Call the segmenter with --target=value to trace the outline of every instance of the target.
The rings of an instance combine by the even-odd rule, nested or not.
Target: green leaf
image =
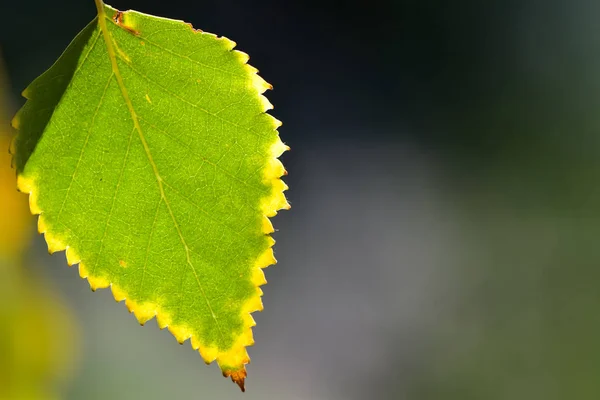
[[[260,285],[266,282],[261,268],[274,263],[271,217],[288,204],[282,192],[288,188],[279,178],[286,173],[277,157],[288,148],[280,141],[276,128],[281,124],[265,112],[273,106],[260,94],[271,87],[247,63],[248,55],[235,50],[232,40],[195,30],[189,24],[130,11],[121,12],[97,1],[98,15],[74,40],[57,62],[22,93],[28,100],[12,122],[20,132],[12,146],[19,190],[30,194],[30,211],[39,215],[38,230],[44,233],[50,252],[65,250],[68,265],[79,264],[80,275],[88,280],[92,289],[111,287],[116,301],[123,301],[142,324],[156,316],[159,327],[168,328],[180,343],[190,338],[193,349],[198,349],[207,363],[217,360],[225,376],[230,376],[243,389],[249,359],[245,347],[253,344],[251,328],[255,323],[249,313],[262,309]]]

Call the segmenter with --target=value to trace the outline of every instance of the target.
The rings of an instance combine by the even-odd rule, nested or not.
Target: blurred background
[[[266,270],[265,312],[255,314],[257,345],[252,348],[245,399],[490,399],[600,399],[600,162],[600,2],[556,0],[420,1],[415,0],[191,1],[114,0],[110,5],[192,22],[195,27],[232,38],[276,89],[267,95],[275,107],[272,114],[285,123],[279,133],[292,150],[284,155],[292,210],[275,217],[277,265]],[[179,346],[169,333],[150,323],[144,328],[105,289],[94,293],[65,262],[63,253],[48,257],[43,238],[35,233],[34,218],[26,215],[26,196],[13,193],[14,179],[6,153],[0,151],[0,241],[0,268],[0,399],[157,399],[240,398],[239,389],[221,377],[215,364],[207,367],[189,345]],[[20,90],[51,65],[70,41],[96,14],[93,0],[7,1],[0,2],[0,46],[5,64],[0,144],[7,149],[8,121],[21,104]]]

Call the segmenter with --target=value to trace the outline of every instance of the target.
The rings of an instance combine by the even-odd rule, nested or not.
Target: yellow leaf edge
[[[157,304],[152,302],[138,303],[128,298],[127,292],[103,277],[92,276],[78,255],[77,250],[66,243],[46,224],[43,212],[38,203],[37,183],[31,178],[26,178],[17,173],[17,190],[29,196],[29,207],[31,214],[38,217],[38,232],[44,236],[50,254],[64,250],[68,267],[78,264],[80,277],[87,280],[92,291],[99,289],[110,288],[116,302],[124,302],[129,312],[133,314],[142,326],[155,317],[160,329],[167,328],[181,345],[189,339],[193,349],[199,352],[206,364],[216,361],[221,369],[224,377],[230,377],[244,392],[247,373],[245,366],[250,360],[246,347],[254,345],[252,327],[256,325],[251,313],[263,310],[261,286],[267,284],[263,269],[277,263],[273,250],[275,241],[270,235],[275,231],[270,220],[281,210],[289,210],[291,206],[283,193],[289,188],[282,179],[288,173],[279,159],[284,152],[290,150],[289,146],[285,145],[277,134],[275,141],[269,148],[270,157],[262,171],[263,182],[272,188],[271,194],[260,200],[260,208],[263,216],[262,231],[269,239],[269,247],[256,260],[251,273],[251,280],[257,290],[241,307],[243,326],[242,332],[228,351],[220,351],[215,347],[203,346],[186,326],[172,325],[170,315]],[[259,76],[257,69],[248,64],[249,57],[246,53],[234,49],[236,43],[224,37],[219,37],[229,43],[231,51],[235,53],[244,64],[251,80],[251,84],[257,92],[263,108],[262,113],[270,116],[273,122],[273,127],[276,131],[283,124],[266,112],[274,107],[263,94],[267,90],[271,90],[272,86]],[[13,137],[8,151],[13,157],[13,167],[16,152],[14,148],[20,127],[20,112],[17,112],[10,123],[17,132]],[[29,101],[27,88],[21,93]],[[189,24],[194,32],[208,34],[200,30],[196,30]]]

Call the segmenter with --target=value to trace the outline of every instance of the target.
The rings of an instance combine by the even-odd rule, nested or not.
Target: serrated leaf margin
[[[230,377],[244,392],[247,373],[245,366],[251,361],[246,348],[254,344],[252,329],[256,324],[251,314],[263,310],[261,286],[267,283],[263,269],[277,263],[273,250],[275,240],[270,236],[274,231],[270,218],[275,216],[282,209],[289,210],[291,206],[283,193],[289,188],[281,178],[288,173],[279,158],[289,147],[282,142],[278,134],[275,141],[270,148],[270,157],[262,171],[263,182],[272,188],[271,194],[259,200],[263,219],[262,232],[269,237],[269,247],[257,259],[252,269],[251,279],[256,291],[241,307],[243,326],[242,333],[227,352],[221,352],[216,348],[201,345],[199,339],[193,335],[187,327],[170,324],[171,318],[158,304],[150,302],[138,303],[130,299],[125,291],[105,278],[92,276],[78,255],[77,250],[66,243],[46,225],[42,209],[38,205],[38,195],[36,182],[32,179],[27,179],[17,173],[17,190],[29,196],[29,207],[31,214],[38,216],[38,232],[44,236],[50,254],[64,250],[68,266],[78,265],[80,278],[87,279],[92,291],[109,287],[116,302],[124,302],[129,312],[134,314],[139,323],[143,325],[155,316],[160,329],[167,328],[180,344],[189,339],[193,349],[198,351],[207,365],[216,360],[225,377]],[[229,39],[195,29],[191,24],[185,23],[196,33],[214,35],[217,39],[226,40],[230,46],[229,50],[237,54],[245,67],[263,107],[263,113],[271,116],[275,132],[283,124],[268,113],[274,107],[264,95],[264,91],[272,89],[271,85],[258,75],[258,70],[248,64],[249,56],[242,51],[234,50],[236,43]],[[18,111],[10,123],[17,132],[13,138],[9,151],[13,158],[13,168],[16,151],[13,146],[19,133],[20,115]],[[27,88],[21,93],[29,101]]]

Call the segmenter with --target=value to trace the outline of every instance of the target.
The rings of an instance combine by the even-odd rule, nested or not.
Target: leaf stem
[[[149,162],[153,170],[160,194],[161,200],[166,206],[175,228],[177,232],[186,254],[187,263],[191,269],[208,308],[214,320],[221,337],[224,337],[216,315],[211,305],[199,278],[197,271],[192,262],[190,251],[181,229],[172,209],[167,199],[164,188],[163,180],[159,173],[157,166],[153,158],[149,147],[140,125],[138,117],[121,75],[119,68],[115,49],[116,43],[113,43],[113,39],[108,29],[105,8],[102,0],[94,0],[98,11],[98,23],[105,42],[108,55],[111,63],[113,75],[116,80],[122,95],[124,101],[130,113],[133,122],[134,128],[137,132]]]
[[[104,19],[105,16],[104,3],[102,0],[94,0],[96,5],[99,20]]]

